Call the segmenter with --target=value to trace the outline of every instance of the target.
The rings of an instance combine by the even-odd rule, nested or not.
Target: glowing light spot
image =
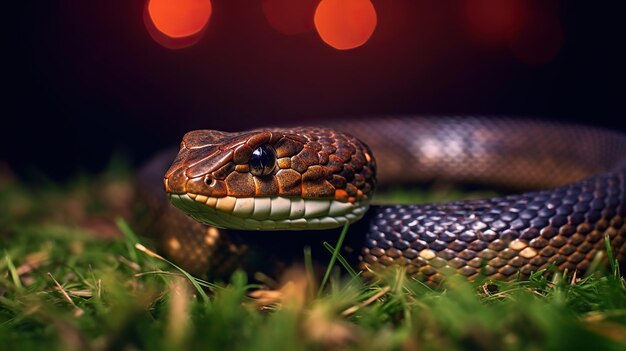
[[[149,0],[148,5],[148,11],[152,20],[157,28],[163,33],[173,38],[179,38],[189,36],[197,33],[203,29],[209,21],[212,9],[210,0]]]
[[[315,12],[314,19],[314,23],[318,33],[324,42],[333,47],[340,50],[345,50],[358,47],[366,43],[373,33],[377,23],[377,17],[375,9],[370,0],[322,0],[319,4]]]
[[[464,9],[466,20],[470,34],[477,41],[489,44],[493,44],[506,42],[518,33],[522,25],[526,11],[526,3],[522,0],[466,0],[464,4]]]
[[[513,54],[522,63],[534,65],[547,63],[556,57],[563,44],[564,36],[560,21],[556,17],[544,12],[533,13],[520,32],[511,42],[510,47]]]
[[[196,43],[200,38],[209,21],[212,12],[212,8],[210,0],[148,0],[144,9],[144,22],[149,33],[154,40],[167,48],[176,49],[190,46]]]
[[[278,32],[288,35],[294,35],[304,33],[310,31],[313,27],[313,18],[315,10],[319,0],[262,0],[262,8],[266,18],[271,26]]]

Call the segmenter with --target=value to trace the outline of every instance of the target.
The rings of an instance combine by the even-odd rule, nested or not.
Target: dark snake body
[[[560,270],[585,272],[598,252],[605,250],[604,237],[609,237],[615,256],[623,262],[626,252],[626,136],[602,129],[521,119],[460,117],[407,117],[336,121],[323,126],[345,131],[365,142],[372,150],[378,164],[378,180],[380,185],[432,182],[437,181],[484,184],[512,190],[518,194],[502,197],[440,204],[372,206],[364,218],[351,226],[343,254],[365,271],[400,265],[411,275],[434,284],[453,272],[473,279],[480,273],[491,279],[509,279],[519,275],[523,277],[551,265]],[[196,223],[158,198],[151,202],[161,211],[155,227],[164,252],[194,273],[225,273],[237,268],[270,272],[299,259],[304,245],[314,247],[314,255],[322,256],[321,241],[336,241],[337,231],[317,232],[250,232],[219,230]],[[140,184],[154,184],[159,190],[144,186],[144,199],[162,194],[161,177],[173,157],[171,153],[152,162],[142,172]],[[526,192],[530,189],[546,189]]]

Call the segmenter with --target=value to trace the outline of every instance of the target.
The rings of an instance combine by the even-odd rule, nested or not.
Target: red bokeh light
[[[544,11],[534,11],[528,18],[518,35],[511,40],[510,47],[513,54],[520,62],[527,64],[543,64],[548,62],[555,58],[563,44],[564,34],[559,20],[556,16]]]
[[[320,0],[262,0],[262,8],[266,18],[271,26],[278,32],[288,35],[294,35],[304,33],[313,29],[313,18],[315,9]]]
[[[333,47],[340,50],[345,50],[355,48],[361,46],[370,38],[374,31],[377,23],[377,17],[375,8],[369,0],[322,0],[319,4],[315,12],[314,21],[318,33],[324,42]]]
[[[523,0],[465,0],[463,9],[470,34],[477,41],[490,44],[507,42],[519,33],[521,27],[526,13],[526,2]]]

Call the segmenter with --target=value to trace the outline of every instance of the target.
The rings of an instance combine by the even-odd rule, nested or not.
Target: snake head
[[[172,204],[200,222],[224,228],[254,230],[297,229],[317,229],[338,227],[357,220],[365,213],[374,190],[376,163],[369,148],[359,140],[347,134],[328,129],[314,128],[294,128],[290,129],[272,129],[235,133],[206,130],[188,132],[183,138],[178,155],[164,177],[165,188]]]

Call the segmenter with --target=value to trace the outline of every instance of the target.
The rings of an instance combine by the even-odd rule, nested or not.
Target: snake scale
[[[561,270],[585,272],[598,252],[605,250],[605,235],[609,238],[615,256],[623,262],[626,254],[626,135],[604,129],[527,119],[472,117],[426,117],[408,116],[324,122],[323,127],[274,128],[235,133],[212,131],[193,131],[185,136],[178,151],[170,151],[156,158],[144,168],[139,177],[144,197],[158,213],[153,224],[164,253],[193,273],[219,275],[241,268],[250,271],[274,272],[300,260],[304,245],[313,248],[313,257],[324,257],[323,241],[335,242],[339,229],[346,221],[351,223],[341,255],[364,272],[375,272],[391,266],[404,266],[408,274],[433,285],[452,273],[473,279],[479,275],[498,280],[525,277],[549,266]],[[440,182],[487,185],[511,191],[513,195],[445,203],[398,205],[368,205],[377,186]],[[164,200],[163,182],[170,200],[178,210]]]

